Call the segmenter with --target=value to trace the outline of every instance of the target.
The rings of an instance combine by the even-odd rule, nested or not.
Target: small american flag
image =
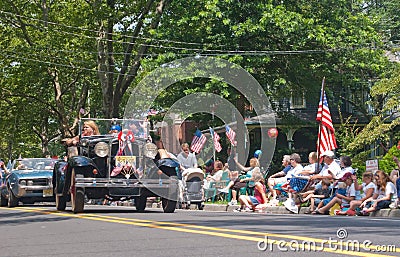
[[[220,137],[217,132],[216,134],[215,131],[211,128],[209,128],[210,130],[211,135],[213,139],[214,147],[217,152],[220,152],[222,149],[221,145],[219,141],[220,139]]]
[[[199,153],[203,147],[207,139],[205,135],[203,135],[199,129],[197,129],[192,140],[190,149],[194,152],[197,153]]]
[[[235,140],[236,133],[227,125],[225,126],[226,128],[226,135],[233,146],[236,146],[237,142]]]
[[[321,153],[328,150],[333,150],[337,148],[336,140],[335,137],[334,133],[335,131],[332,122],[332,120],[325,92],[324,91],[322,95],[322,91],[321,90],[321,95],[316,120],[320,122],[321,122],[320,131],[318,138],[317,147],[320,146],[317,150]]]

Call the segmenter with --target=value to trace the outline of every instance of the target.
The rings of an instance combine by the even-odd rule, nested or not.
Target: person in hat
[[[373,176],[374,177],[372,172],[365,172],[362,177],[362,179],[363,183],[359,186],[356,175],[352,176],[355,187],[356,190],[360,190],[363,192],[360,197],[362,198],[359,200],[355,200],[350,202],[350,206],[348,210],[345,210],[337,213],[337,215],[343,215],[354,216],[356,213],[356,208],[358,208],[363,202],[372,197],[376,189],[376,186],[373,180]]]
[[[346,186],[346,191],[344,195],[342,194],[337,193],[332,199],[332,200],[328,202],[328,203],[324,206],[323,207],[324,201],[320,202],[317,209],[312,213],[315,214],[324,214],[328,212],[330,208],[334,206],[337,202],[342,208],[345,207],[349,207],[351,201],[355,200],[356,196],[356,192],[353,180],[353,173],[349,172],[343,175],[339,180],[340,182],[344,182]]]
[[[116,136],[118,135],[118,133],[122,131],[122,129],[120,125],[116,124],[115,124],[111,126],[110,129],[109,134]]]
[[[335,161],[335,155],[333,151],[328,150],[328,151],[323,152],[321,155],[325,164],[325,165],[319,174],[311,176],[311,179],[316,180],[321,180],[325,178],[327,178],[331,180],[334,179],[338,179],[341,172],[341,168],[339,164]]]

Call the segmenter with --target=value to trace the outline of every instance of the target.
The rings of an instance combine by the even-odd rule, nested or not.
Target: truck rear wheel
[[[177,201],[170,200],[165,198],[162,198],[162,205],[164,213],[173,213],[175,211],[177,203]]]

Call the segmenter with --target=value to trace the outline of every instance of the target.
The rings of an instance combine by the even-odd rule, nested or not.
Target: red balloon
[[[278,130],[275,128],[271,128],[268,130],[268,134],[270,138],[277,138],[278,134]]]

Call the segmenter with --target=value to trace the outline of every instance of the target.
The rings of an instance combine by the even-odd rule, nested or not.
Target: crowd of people
[[[324,160],[320,163],[316,152],[311,152],[308,157],[308,165],[303,165],[299,154],[284,155],[282,161],[282,170],[266,178],[265,174],[261,172],[258,158],[252,157],[249,162],[249,167],[245,167],[235,158],[228,159],[225,165],[220,161],[214,162],[214,169],[205,177],[205,188],[208,181],[219,181],[224,171],[229,173],[226,187],[219,189],[219,193],[230,195],[231,199],[228,205],[235,205],[239,207],[234,211],[263,211],[266,207],[283,205],[290,211],[298,213],[301,206],[309,206],[307,213],[314,214],[357,215],[365,215],[384,208],[397,208],[400,188],[400,180],[398,172],[392,172],[391,176],[381,170],[363,173],[359,183],[356,170],[352,168],[352,162],[350,156],[342,156],[337,160],[333,151],[325,151],[319,156]],[[394,160],[400,169],[400,162],[395,156]],[[183,145],[183,149],[189,149],[188,145]],[[186,153],[187,159],[191,153]],[[189,158],[195,159],[195,155]],[[234,170],[229,167],[234,166]]]

